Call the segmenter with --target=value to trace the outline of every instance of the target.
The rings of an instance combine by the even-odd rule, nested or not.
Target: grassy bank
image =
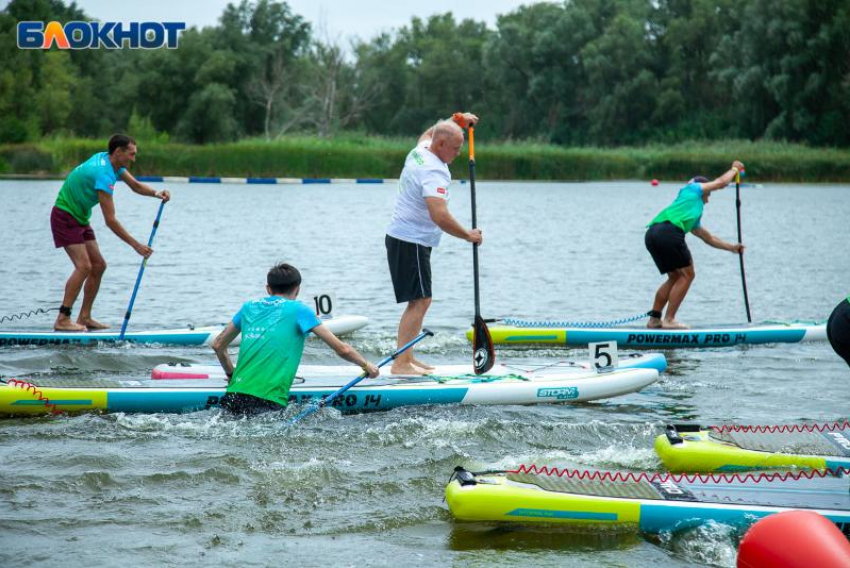
[[[741,159],[747,166],[751,181],[821,182],[850,182],[850,149],[818,149],[801,145],[769,142],[726,141],[705,143],[693,142],[664,146],[609,148],[569,148],[533,143],[492,143],[479,139],[476,144],[477,174],[481,180],[550,180],[681,179],[699,173],[709,176],[717,175],[728,167],[732,159]],[[234,177],[268,177],[397,178],[406,155],[415,140],[345,135],[337,138],[291,137],[275,141],[246,140],[233,143],[197,146],[174,143],[139,143],[139,155],[133,170],[137,175],[211,176]],[[95,152],[105,150],[105,140],[55,139],[29,144],[0,146],[0,174],[42,174],[62,175]],[[468,171],[465,153],[451,167],[455,178],[465,178]]]

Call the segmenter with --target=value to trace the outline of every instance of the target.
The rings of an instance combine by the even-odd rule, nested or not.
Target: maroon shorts
[[[69,213],[54,206],[52,210],[50,220],[53,237],[56,248],[63,248],[69,245],[82,244],[86,241],[95,240],[96,237],[91,225],[82,225]]]

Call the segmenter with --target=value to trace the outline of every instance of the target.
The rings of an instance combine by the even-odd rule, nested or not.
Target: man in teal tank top
[[[157,191],[135,179],[127,169],[135,160],[137,152],[135,141],[127,135],[116,134],[109,139],[108,152],[96,153],[69,174],[61,188],[51,213],[51,228],[56,248],[64,248],[74,266],[74,270],[66,283],[63,301],[53,328],[57,331],[80,331],[105,329],[109,327],[93,319],[91,311],[107,264],[100,252],[90,221],[92,210],[96,205],[100,205],[107,226],[138,253],[146,258],[152,254],[152,249],[132,237],[116,218],[113,197],[115,183],[121,178],[135,193],[168,201],[170,197],[169,191]],[[72,308],[82,288],[84,292],[84,298],[76,324],[71,319]]]
[[[712,247],[739,254],[745,249],[741,243],[733,244],[718,238],[701,226],[704,205],[708,203],[711,192],[725,188],[745,168],[741,162],[734,161],[730,170],[711,182],[702,177],[694,178],[680,190],[674,202],[658,214],[649,224],[645,237],[645,244],[660,272],[668,275],[668,279],[657,289],[647,328],[685,329],[689,327],[676,320],[676,314],[687,293],[695,275],[692,257],[685,241],[685,235],[690,232]],[[666,304],[666,313],[662,314]]]
[[[380,371],[349,345],[341,341],[321,322],[310,308],[295,299],[300,291],[301,275],[295,267],[285,263],[272,267],[267,276],[267,297],[245,303],[225,329],[213,342],[213,348],[228,378],[227,392],[220,402],[223,408],[237,414],[251,415],[272,410],[280,410],[286,407],[290,389],[300,363],[307,334],[312,332],[326,343],[342,358],[361,367],[371,378],[377,377]],[[226,349],[241,331],[242,336],[237,364],[235,368]]]

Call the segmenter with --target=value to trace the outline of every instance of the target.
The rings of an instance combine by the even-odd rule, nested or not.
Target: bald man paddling
[[[438,246],[443,232],[472,243],[482,243],[482,235],[479,229],[466,229],[449,213],[448,206],[451,175],[448,166],[459,154],[464,142],[464,129],[475,125],[479,118],[471,113],[456,113],[451,119],[440,121],[422,134],[416,147],[408,154],[400,179],[394,213],[385,238],[388,262],[397,303],[407,303],[398,328],[398,347],[408,344],[419,332],[432,299],[430,256],[432,248]],[[416,359],[411,349],[396,357],[391,370],[392,374],[419,375],[427,374],[435,368]]]

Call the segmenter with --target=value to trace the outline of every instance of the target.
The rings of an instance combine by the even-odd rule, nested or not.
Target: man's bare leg
[[[668,278],[658,289],[655,296],[652,310],[659,313],[663,312],[664,308],[668,301],[672,287],[680,277],[677,271],[672,271],[667,274]],[[647,328],[656,329],[662,327],[662,323],[661,318],[650,317]]]
[[[675,319],[676,314],[681,304],[685,298],[691,284],[695,277],[695,271],[692,263],[687,267],[677,270],[679,277],[670,290],[669,299],[666,313],[662,322],[662,327],[666,329],[688,329],[687,325],[680,322]]]
[[[421,298],[409,301],[400,321],[398,331],[398,349],[414,339],[421,330],[425,315],[431,303],[431,298]],[[414,363],[413,349],[411,348],[397,357],[394,361],[391,370],[391,374],[422,375],[428,372]]]
[[[107,329],[111,326],[98,322],[92,318],[91,313],[94,301],[98,293],[102,278],[106,268],[106,264],[105,260],[101,254],[96,240],[88,240],[85,244],[91,266],[91,270],[89,275],[85,282],[84,290],[84,296],[80,311],[77,320],[77,324],[83,325],[90,330],[98,330]]]
[[[86,280],[91,272],[91,264],[85,244],[76,244],[63,247],[74,265],[74,270],[66,283],[62,306],[73,307],[73,306]],[[87,328],[83,325],[72,322],[69,316],[61,313],[57,317],[54,326],[54,330],[59,331],[86,331]]]

